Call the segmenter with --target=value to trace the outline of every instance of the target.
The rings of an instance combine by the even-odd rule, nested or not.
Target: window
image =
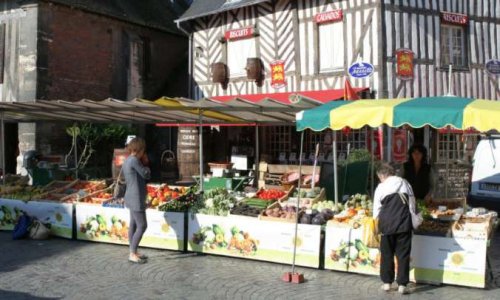
[[[344,67],[344,47],[343,26],[343,22],[336,22],[332,23],[318,24],[318,37],[319,41],[318,43],[319,47],[318,51],[319,57],[319,72],[329,72],[337,70],[342,70]]]
[[[230,76],[231,78],[238,77],[246,76],[246,70],[247,58],[256,57],[256,49],[255,38],[249,38],[245,39],[239,40],[234,40],[228,41],[227,46],[227,64],[229,68]]]
[[[436,163],[445,163],[447,159],[452,163],[459,161],[467,162],[471,163],[474,150],[478,143],[478,134],[470,134],[454,133],[450,134],[442,133],[438,133],[437,142],[437,156]]]
[[[292,129],[295,129],[291,126],[270,126],[268,127],[264,127],[264,143],[263,147],[264,153],[269,154],[273,160],[274,159],[278,158],[280,153],[284,153],[289,154],[292,150]]]
[[[465,27],[459,26],[441,25],[441,64],[444,68],[450,65],[450,64],[454,67],[463,68],[467,67],[468,61],[467,62],[466,40]]]

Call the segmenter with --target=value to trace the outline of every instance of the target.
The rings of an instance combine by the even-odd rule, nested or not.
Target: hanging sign
[[[337,9],[339,10],[335,10],[316,14],[314,18],[315,23],[319,24],[326,23],[334,22],[338,22],[343,20],[343,13],[342,9]]]
[[[255,32],[255,30],[253,26],[248,26],[250,27],[244,27],[244,28],[228,30],[226,31],[224,36],[226,41],[227,40],[236,40],[248,38],[254,36]]]
[[[496,59],[490,59],[492,60],[488,60],[485,65],[485,68],[488,74],[492,76],[499,77],[500,75],[500,60]]]
[[[367,62],[356,62],[350,66],[348,70],[350,75],[353,77],[358,78],[364,78],[368,77],[372,75],[374,71],[374,66],[371,64]]]
[[[366,144],[372,155],[374,155],[376,159],[380,160],[382,159],[383,147],[383,132],[381,129],[377,128],[378,129],[368,130],[368,132]],[[372,141],[372,136],[373,138],[373,144]]]
[[[414,78],[414,63],[413,65],[414,53],[409,49],[397,49],[396,52],[396,75],[399,79],[404,80],[410,80]]]
[[[286,86],[285,72],[285,68],[284,66],[285,62],[282,60],[278,60],[270,63],[271,71],[271,86],[275,89],[279,89],[285,86]]]
[[[402,129],[396,129],[391,132],[393,132],[392,145],[392,157],[394,162],[401,162],[401,163],[406,161],[407,137],[407,135],[406,130]]]
[[[441,12],[441,19],[443,23],[451,24],[456,25],[467,25],[469,19],[467,15],[455,13],[447,12]]]

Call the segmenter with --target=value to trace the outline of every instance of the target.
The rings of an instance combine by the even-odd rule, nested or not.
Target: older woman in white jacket
[[[388,163],[382,163],[377,170],[377,175],[381,183],[377,186],[374,197],[373,217],[378,219],[381,236],[380,248],[381,254],[381,259],[380,276],[383,283],[382,289],[386,291],[391,291],[391,286],[395,278],[395,271],[394,256],[397,256],[398,266],[396,281],[398,285],[398,292],[402,294],[408,293],[407,285],[409,281],[409,266],[411,249],[412,229],[412,223],[411,212],[415,213],[416,209],[415,198],[410,184],[404,179],[395,175],[394,169]]]

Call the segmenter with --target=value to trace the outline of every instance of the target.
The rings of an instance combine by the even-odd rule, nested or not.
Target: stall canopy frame
[[[311,92],[295,92],[268,94],[229,96],[209,98],[194,100],[183,98],[173,98],[163,97],[154,101],[139,99],[124,101],[110,98],[100,101],[85,99],[77,101],[53,100],[43,100],[8,102],[0,102],[0,132],[4,130],[4,122],[61,122],[124,123],[168,125],[172,126],[195,125],[201,127],[205,124],[234,125],[238,126],[259,125],[292,125],[295,121],[295,114],[300,111],[320,106],[326,102],[341,99],[343,95],[343,89]],[[3,150],[1,160],[3,171],[5,168],[5,159]],[[251,96],[255,100],[255,97],[261,97],[260,101],[254,101],[246,99]],[[2,148],[5,142],[4,135],[1,136]],[[368,88],[358,88],[357,91],[364,91]],[[289,99],[295,101],[283,101],[284,98]],[[319,97],[321,100],[316,100],[311,97]],[[199,169],[201,177],[203,170]],[[200,162],[204,158],[200,157]]]

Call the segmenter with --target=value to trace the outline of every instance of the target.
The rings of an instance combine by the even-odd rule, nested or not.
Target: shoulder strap
[[[408,200],[405,194],[400,192],[399,193],[402,203],[403,201],[403,204],[408,205],[409,205],[409,204]]]

